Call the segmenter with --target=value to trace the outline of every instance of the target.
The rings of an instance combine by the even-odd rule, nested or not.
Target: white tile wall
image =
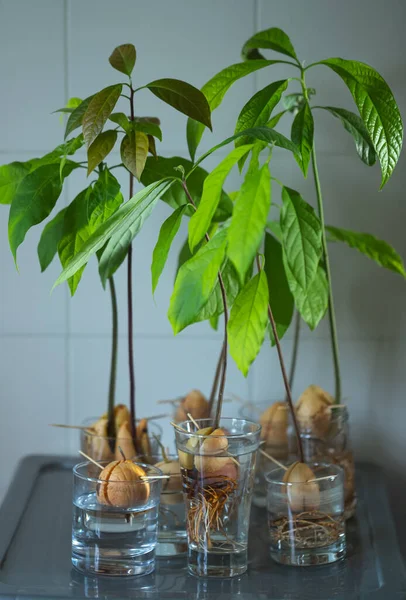
[[[0,78],[2,85],[0,120],[0,158],[2,163],[49,151],[62,140],[60,117],[50,114],[71,95],[84,96],[114,81],[116,76],[106,60],[116,44],[133,41],[139,54],[134,77],[140,84],[164,76],[183,78],[199,86],[222,67],[240,60],[240,46],[255,30],[278,25],[288,32],[300,57],[308,63],[331,55],[363,60],[377,67],[395,91],[402,112],[406,115],[406,74],[404,30],[406,6],[403,0],[329,0],[272,0],[205,0],[137,0],[0,0]],[[55,263],[41,276],[36,256],[37,230],[31,231],[19,252],[20,274],[16,272],[7,242],[7,207],[0,207],[1,228],[0,245],[1,290],[0,333],[0,386],[3,411],[0,426],[0,441],[3,490],[20,455],[36,451],[76,451],[76,435],[48,428],[50,421],[75,422],[104,408],[108,378],[110,314],[108,292],[101,291],[95,261],[89,265],[73,300],[64,287],[48,293],[60,267]],[[403,399],[406,320],[404,314],[406,287],[400,277],[379,269],[352,250],[337,245],[330,249],[340,335],[344,391],[351,409],[354,447],[360,455],[390,466],[391,475],[404,473],[405,440],[403,426],[405,411]],[[168,271],[163,275],[153,302],[150,291],[150,258],[158,227],[169,211],[160,204],[134,245],[135,343],[139,414],[162,412],[153,402],[199,387],[208,392],[220,345],[221,336],[202,323],[173,338],[166,316],[178,251],[187,229],[183,226],[171,252]],[[351,140],[328,115],[319,114],[316,121],[317,141],[328,223],[370,232],[389,240],[406,258],[405,156],[385,190],[379,193],[379,168],[368,169],[358,160]],[[231,362],[227,391],[257,402],[280,397],[283,392],[275,351],[265,346],[246,381]],[[305,386],[316,381],[332,391],[333,380],[327,327],[324,322],[314,335],[304,330],[294,396]],[[203,136],[202,149],[232,134],[239,109],[254,91],[288,72],[274,66],[235,85],[223,106],[214,114],[215,133]],[[161,116],[164,135],[161,153],[186,155],[185,119],[145,91],[137,98],[137,111]],[[321,66],[308,74],[309,84],[319,87],[318,102],[353,107],[350,95],[335,75]],[[124,402],[128,395],[126,346],[125,271],[116,276],[120,305],[119,399]],[[303,181],[299,170],[283,152],[274,152],[273,173],[313,201],[312,180]],[[60,203],[71,201],[84,181],[74,174]],[[292,341],[289,333],[283,345],[289,362]],[[238,186],[238,174],[231,174],[228,190]],[[209,169],[221,158],[221,154],[208,160]]]

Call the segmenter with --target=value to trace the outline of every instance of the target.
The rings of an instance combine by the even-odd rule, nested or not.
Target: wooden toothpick
[[[63,424],[49,424],[49,426],[61,428],[72,429],[83,430],[89,433],[93,433],[93,428],[88,426],[69,425]]]
[[[273,462],[278,466],[286,471],[288,468],[273,457],[269,454],[261,449],[259,449],[259,452],[269,460]]]
[[[94,464],[100,469],[103,470],[104,468],[103,466],[99,464],[99,463],[89,456],[83,452],[79,450],[79,454],[80,454],[85,458]]]
[[[189,419],[195,426],[198,431],[199,429],[199,427],[197,423],[193,417],[190,413],[187,413],[187,416]]]
[[[142,476],[139,478],[143,481],[148,481],[154,479],[168,479],[172,476],[168,475],[152,475],[150,476]]]
[[[175,428],[183,432],[184,433],[191,433],[189,432],[177,424],[172,421],[171,420],[170,425],[171,425]]]

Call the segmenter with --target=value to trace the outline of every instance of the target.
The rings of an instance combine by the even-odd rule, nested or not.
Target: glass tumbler
[[[198,431],[192,421],[185,421],[175,426],[176,440],[181,470],[184,497],[186,505],[186,527],[188,539],[188,567],[192,574],[205,577],[231,577],[244,573],[247,568],[247,553],[249,521],[255,469],[256,455],[259,444],[260,425],[241,419],[223,418],[213,434],[212,419],[197,419]]]
[[[143,481],[138,478],[134,481],[121,471],[105,479],[100,479],[100,470],[92,462],[84,462],[74,466],[72,545],[72,562],[74,567],[87,574],[118,576],[144,575],[153,572],[155,564],[155,550],[157,541],[159,504],[162,482],[162,472],[157,468],[146,464],[124,461],[132,464],[127,467],[131,470],[131,465],[142,468],[148,479]],[[107,460],[100,465],[104,467],[109,464]]]
[[[331,563],[345,557],[346,545],[344,511],[344,471],[338,466],[325,463],[313,463],[308,465],[314,473],[314,478],[304,482],[287,482],[283,480],[286,470],[279,468],[267,473],[267,506],[271,557],[278,563],[297,566],[317,565]]]

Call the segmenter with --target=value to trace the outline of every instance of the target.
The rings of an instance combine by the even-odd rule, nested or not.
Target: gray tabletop
[[[277,565],[269,558],[265,511],[253,508],[250,531],[249,568],[246,574],[238,578],[218,580],[198,579],[188,574],[185,559],[158,560],[155,572],[145,577],[123,579],[85,577],[73,569],[70,562],[72,478],[71,469],[76,460],[71,457],[45,456],[28,456],[20,463],[0,511],[0,598],[52,598],[56,599],[79,598],[139,598],[177,600],[184,598],[227,600],[237,597],[241,600],[272,598],[276,600],[391,599],[406,598],[406,577],[404,565],[398,547],[394,525],[389,508],[381,471],[377,467],[366,464],[357,465],[357,489],[359,497],[357,516],[347,524],[348,555],[345,560],[328,566],[295,568]]]

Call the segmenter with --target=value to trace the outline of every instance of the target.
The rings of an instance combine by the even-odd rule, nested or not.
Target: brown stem
[[[135,384],[134,361],[133,332],[133,305],[132,282],[132,246],[131,243],[128,250],[127,271],[127,292],[128,314],[128,350],[129,368],[130,390],[130,403],[131,425],[131,433],[134,443],[136,442],[136,421],[135,398]],[[131,120],[134,120],[134,91],[131,85],[130,92],[130,102]],[[133,195],[134,178],[131,172],[130,174],[129,193],[131,199]]]
[[[268,314],[272,329],[276,345],[286,393],[286,395],[295,431],[300,462],[304,463],[304,456],[302,442],[292,399],[291,392],[287,375],[283,357],[279,339],[275,322],[270,304],[268,304]],[[258,270],[260,272],[261,268],[258,255],[256,258],[257,262]]]
[[[295,317],[295,326],[293,346],[292,356],[289,374],[289,386],[292,391],[294,381],[297,361],[299,343],[301,320],[301,315],[297,310],[294,319]],[[286,395],[285,399],[286,403],[288,401]]]
[[[218,428],[221,415],[224,393],[227,370],[227,353],[228,337],[227,333],[228,317],[227,297],[223,280],[220,271],[218,273],[218,277],[222,298],[224,310],[224,340],[221,354],[222,360],[219,364],[222,366],[218,400],[216,410],[216,415],[214,421],[214,429]],[[182,182],[183,188],[188,199],[195,211],[198,209],[188,189],[185,178]],[[208,242],[210,241],[210,237],[206,231],[205,237]]]
[[[209,416],[213,415],[212,414],[213,406],[215,397],[217,393],[220,375],[222,370],[223,363],[224,343],[219,356],[214,379],[209,399]]]

